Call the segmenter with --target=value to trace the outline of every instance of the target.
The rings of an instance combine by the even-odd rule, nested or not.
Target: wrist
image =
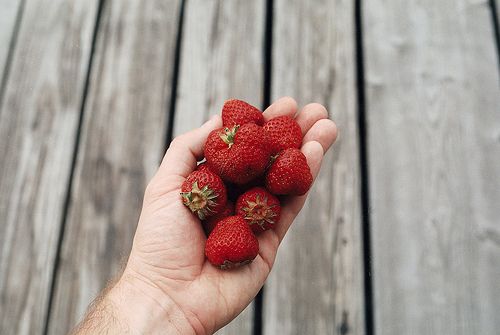
[[[122,321],[132,334],[195,334],[195,331],[182,311],[175,303],[175,302],[164,294],[160,294],[156,288],[139,280],[125,271],[120,279],[107,294],[106,297],[114,309],[114,317]]]

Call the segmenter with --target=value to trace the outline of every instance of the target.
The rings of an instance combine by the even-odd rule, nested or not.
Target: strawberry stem
[[[230,129],[226,127],[225,129],[224,127],[224,133],[220,135],[221,139],[227,144],[228,144],[229,148],[234,144],[234,138],[239,128],[239,125],[235,125],[234,127]]]

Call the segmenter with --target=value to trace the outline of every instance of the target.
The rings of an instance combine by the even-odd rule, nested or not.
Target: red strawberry
[[[257,239],[244,219],[238,216],[230,216],[220,221],[209,236],[206,243],[205,250],[205,255],[212,264],[223,269],[231,269],[251,262],[257,255],[259,251],[259,244]]]
[[[313,180],[312,175],[305,156],[299,149],[291,148],[283,151],[279,154],[269,169],[266,176],[266,188],[272,193],[278,195],[304,195],[309,189]]]
[[[241,100],[233,99],[225,101],[222,111],[222,116],[223,126],[231,128],[236,125],[240,126],[252,122],[258,125],[262,126],[264,122],[263,116],[261,111],[255,107]]]
[[[261,187],[256,187],[249,190],[240,196],[236,204],[236,213],[245,219],[255,233],[267,230],[273,228],[280,218],[281,209],[279,199]]]
[[[248,123],[242,126],[236,126],[232,128],[222,128],[212,131],[209,135],[205,144],[204,151],[208,166],[210,170],[218,174],[223,180],[241,185],[247,183],[263,174],[267,166],[270,159],[269,144],[268,137],[263,128],[253,123]]]
[[[182,200],[185,205],[202,220],[210,216],[217,214],[223,210],[227,200],[227,196],[226,189],[221,178],[206,168],[205,169],[194,171],[187,177],[181,187]]]
[[[277,153],[285,149],[292,148],[299,148],[302,142],[302,132],[300,127],[296,121],[289,116],[280,116],[270,120],[264,124],[263,128],[269,135],[271,143],[272,149],[273,154]]]
[[[202,221],[203,226],[206,234],[209,235],[214,228],[217,223],[223,219],[230,216],[234,215],[234,206],[232,202],[228,200],[224,208],[221,212],[217,214],[207,218],[206,220]]]
[[[208,169],[208,167],[206,163],[207,162],[201,162],[203,163],[199,163],[196,168],[196,171],[200,171],[206,169]]]

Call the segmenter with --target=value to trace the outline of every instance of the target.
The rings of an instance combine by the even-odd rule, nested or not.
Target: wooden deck
[[[365,334],[390,335],[413,334],[498,334],[500,321],[500,147],[499,5],[492,0],[357,0],[226,0],[0,0],[0,334],[64,334],[80,319],[90,301],[119,270],[131,244],[146,183],[153,174],[171,138],[201,124],[230,97],[238,97],[261,107],[286,94],[296,98],[300,105],[315,101],[326,105],[340,129],[340,138],[329,154],[307,204],[281,246],[275,266],[260,297],[219,334]]]

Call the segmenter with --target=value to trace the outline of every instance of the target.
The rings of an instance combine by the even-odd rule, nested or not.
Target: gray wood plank
[[[0,85],[4,75],[5,69],[8,64],[6,63],[12,40],[16,36],[13,36],[15,29],[19,11],[21,10],[21,0],[0,0]]]
[[[52,313],[49,325],[49,334],[64,334],[80,320],[88,305],[109,280],[117,275],[130,250],[141,207],[145,186],[155,171],[163,154],[170,99],[174,54],[181,0],[162,1],[110,0],[104,5],[92,70],[88,101],[85,108],[83,126],[62,249],[60,267],[57,277]]]
[[[206,1],[200,0],[193,0],[187,2],[178,92],[177,111],[175,118],[174,134],[177,135],[188,131],[213,114],[219,114],[224,101],[232,97],[239,98],[260,107],[262,103],[263,83],[263,38],[265,21],[265,5],[263,0],[249,2],[242,0],[224,2],[213,0]]]
[[[500,111],[499,78],[488,1],[418,0],[408,2],[375,0],[365,2],[364,11],[366,66],[367,110],[369,125],[369,146],[373,263],[376,334],[475,334],[494,335],[500,328],[500,288],[498,280],[500,276]]]
[[[275,265],[266,285],[263,316],[265,334],[364,334],[364,307],[360,191],[360,173],[355,76],[354,21],[354,2],[338,0],[306,1],[291,1],[279,0],[275,2],[274,19],[272,91],[274,99],[286,94],[295,97],[301,105],[311,102],[318,102],[326,105],[331,117],[339,126],[340,137],[324,160],[322,170],[301,213],[295,221],[280,247]]]
[[[198,126],[211,115],[219,114],[225,99],[236,97],[260,107],[262,103],[263,81],[263,43],[265,20],[265,4],[263,0],[256,1],[236,0],[231,1],[201,0],[187,1],[183,34],[181,66],[179,76],[178,98],[175,119],[174,134],[178,135]],[[219,331],[218,334],[252,334],[253,305],[249,305],[245,311],[228,325]]]
[[[22,22],[0,113],[0,222],[0,334],[42,334],[46,315],[58,238],[69,177],[84,85],[88,64],[96,11],[96,1],[28,0],[25,5]]]

